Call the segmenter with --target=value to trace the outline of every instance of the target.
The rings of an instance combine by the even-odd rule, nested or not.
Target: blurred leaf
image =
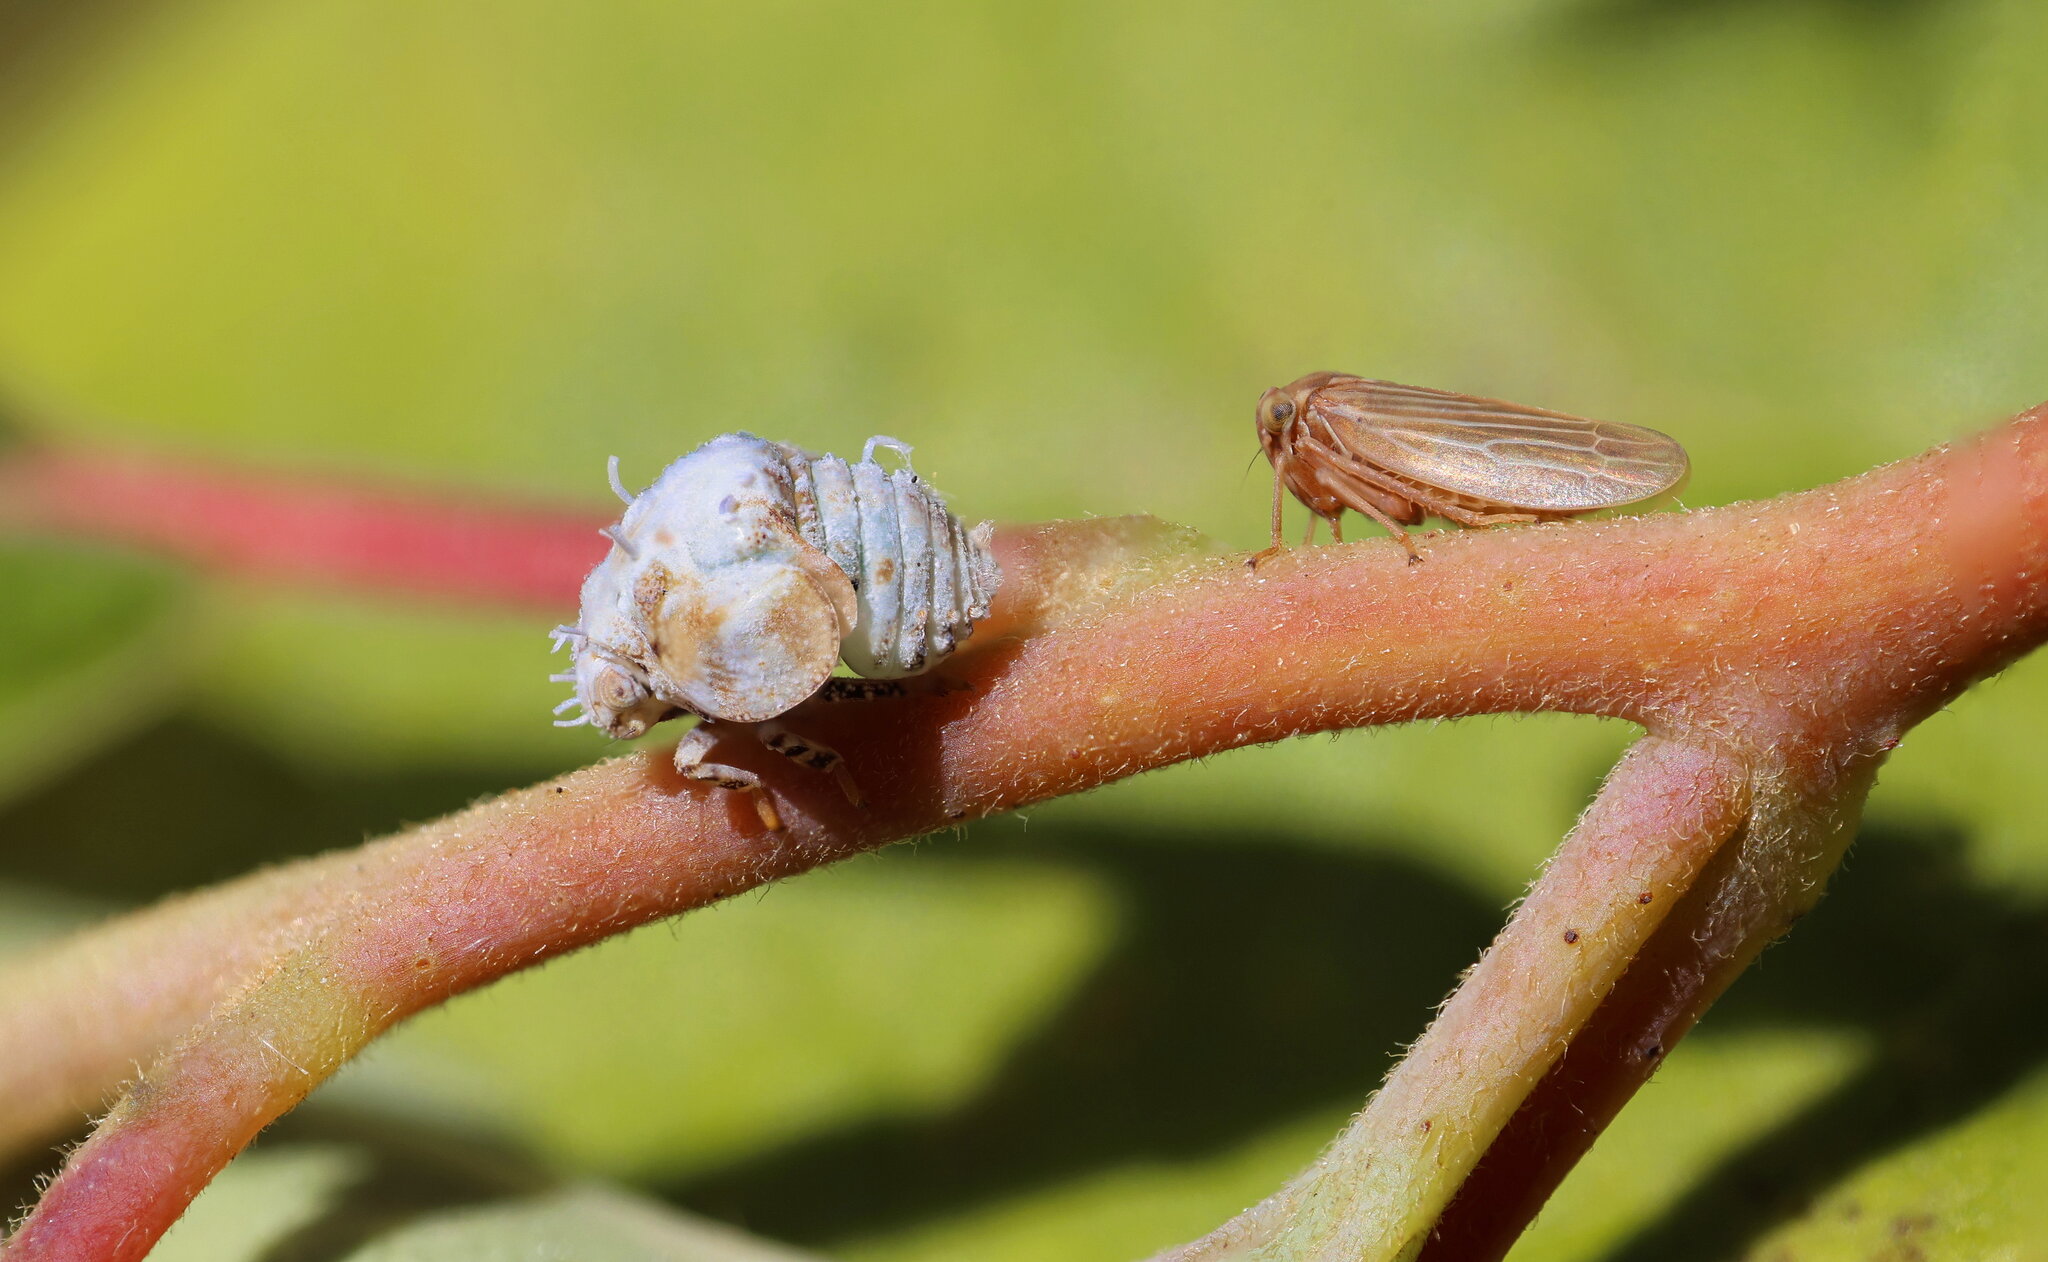
[[[1596,1258],[1628,1228],[1654,1216],[1661,1201],[1677,1194],[1740,1140],[1825,1086],[1831,1077],[1857,1060],[1853,1041],[1782,1035],[1706,1041],[1682,1047],[1658,1080],[1658,1089],[1628,1113],[1569,1187],[1570,1201],[1557,1205],[1513,1255],[1517,1262]],[[1039,1258],[1138,1260],[1172,1242],[1196,1237],[1215,1226],[1215,1204],[1256,1201],[1316,1155],[1347,1118],[1344,1110],[1330,1110],[1273,1129],[1241,1147],[1202,1162],[1133,1162],[1089,1181],[1037,1192],[897,1235],[861,1240],[839,1251],[853,1262],[936,1262],[973,1255],[980,1262],[1038,1262]],[[1689,1103],[1703,1094],[1730,1102],[1705,1126],[1696,1125]]]
[[[200,680],[207,712],[273,754],[308,767],[345,767],[369,773],[399,773],[428,764],[475,769],[498,777],[539,778],[618,752],[622,748],[588,727],[567,731],[550,726],[551,709],[569,690],[547,678],[564,667],[545,634],[552,622],[313,594],[267,592],[240,586],[217,592],[210,613],[212,650]],[[659,739],[673,741],[675,734],[663,728]]]
[[[360,1146],[303,1144],[253,1151],[236,1160],[150,1254],[158,1262],[484,1262],[524,1262],[541,1257],[591,1262],[805,1262],[807,1256],[599,1185],[458,1187],[445,1177],[406,1187],[395,1187],[391,1170],[379,1170],[374,1150]]]
[[[1249,409],[1263,386],[1337,367],[1662,426],[1694,452],[1694,504],[1776,493],[1909,454],[2048,395],[2048,125],[2037,99],[2048,9],[2016,0],[1471,0],[1429,5],[1227,1],[881,7],[335,3],[155,5],[0,131],[0,389],[31,401],[37,427],[305,469],[342,468],[601,504],[607,454],[635,481],[710,434],[742,426],[836,451],[894,432],[967,517],[1154,511],[1249,546],[1264,538]],[[360,1069],[485,1114],[555,1161],[794,1203],[782,1213],[871,1257],[1123,1257],[1207,1227],[1308,1159],[1485,939],[1630,733],[1618,725],[1547,716],[1407,729],[1250,751],[1033,812],[1033,827],[1072,850],[964,874],[934,845],[593,952],[424,1019]],[[2039,774],[2048,664],[2032,659],[1913,735],[1889,766],[1840,894],[1742,983],[1602,1143],[1522,1248],[1531,1257],[1739,1254],[1980,1258],[2028,1241],[2021,1177],[2039,1182],[2031,1070],[2047,1053],[2032,992],[1963,1001],[2006,950],[2016,977],[2041,957],[1996,937],[2048,894],[2048,779]],[[235,590],[213,602],[198,715],[132,734],[181,669],[121,577],[65,553],[1,606],[0,779],[13,870],[89,897],[136,899],[279,855],[348,842],[606,750],[590,733],[548,729],[544,627]],[[1023,1080],[1055,1132],[1032,1144],[986,1138],[988,1098]],[[127,732],[117,757],[176,810],[138,815],[139,786],[55,773]],[[1299,1016],[1287,1046],[1250,1048],[1214,1032],[1262,1001]],[[834,1198],[868,1177],[939,1189],[863,1217]],[[1939,881],[1865,879],[1950,837]],[[1809,1204],[1751,1197],[1731,1172],[1761,1162]],[[1246,984],[1261,961],[1301,987]]]
[[[665,1179],[878,1117],[935,1114],[965,1099],[1001,1065],[1005,1053],[1093,962],[1114,932],[1113,907],[1082,873],[1016,863],[960,868],[868,859],[803,878],[598,946],[425,1016],[394,1037],[390,1048],[444,1083],[462,1079],[461,1095],[500,1128],[577,1170]]]
[[[51,893],[44,889],[20,886],[10,882],[0,882],[0,956],[28,948],[88,922],[105,909],[85,900]]]
[[[188,634],[182,585],[173,574],[143,563],[82,548],[0,543],[0,718],[0,802],[155,717],[182,681]]]
[[[1752,1256],[1789,1262],[1858,1262],[1872,1258],[1914,1258],[1937,1262],[2008,1258],[2021,1262],[2048,1257],[2048,1208],[2040,1194],[2048,1179],[2048,1074],[2037,1074],[2006,1098],[1955,1128],[1861,1168],[1782,1229],[1765,1236],[1753,1247]]]
[[[236,1161],[198,1200],[184,1219],[171,1230],[154,1251],[156,1258],[202,1260],[262,1257],[301,1226],[318,1218],[328,1204],[364,1175],[367,1163],[342,1150],[305,1150],[279,1154],[255,1151]]]
[[[446,1221],[407,1227],[350,1256],[358,1262],[523,1262],[527,1259],[556,1256],[591,1262],[816,1262],[816,1258],[751,1237],[733,1229],[601,1188],[575,1188],[517,1208],[467,1211]]]

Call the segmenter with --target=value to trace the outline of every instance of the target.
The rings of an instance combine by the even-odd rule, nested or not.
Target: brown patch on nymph
[[[817,660],[822,654],[828,661],[837,661],[837,616],[826,596],[808,576],[800,572],[793,576],[791,598],[777,601],[769,608],[760,628],[764,637],[780,645],[791,660],[801,662]]]
[[[851,585],[823,553],[799,546],[791,559],[798,563],[751,564],[738,574],[704,575],[685,565],[665,572],[646,591],[660,594],[659,603],[643,620],[650,641],[644,665],[652,691],[662,699],[705,717],[739,723],[762,722],[802,703],[828,678],[839,657],[842,600],[850,617],[855,606]]]
[[[694,573],[672,571],[653,565],[636,585],[635,598],[650,631],[649,649],[667,679],[686,692],[703,674],[704,656],[703,646],[719,637],[728,617],[728,610],[715,607],[704,595],[700,581]]]
[[[635,580],[633,591],[634,606],[643,622],[651,623],[658,617],[663,598],[670,585],[671,578],[667,569],[657,563],[649,565]]]

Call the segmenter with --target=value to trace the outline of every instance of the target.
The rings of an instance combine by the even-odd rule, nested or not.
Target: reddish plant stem
[[[308,917],[322,912],[324,899],[349,892],[348,872],[376,859],[374,847],[368,852],[341,852],[256,874],[119,918],[78,937],[0,961],[0,1011],[34,1015],[0,1023],[0,1154],[58,1135],[104,1102],[111,1086],[196,1024],[213,1006],[277,956],[283,944]],[[51,1050],[55,1030],[62,1030],[61,1051]]]
[[[1876,770],[1875,759],[1848,771],[1849,780],[1800,801],[1778,798],[1759,804],[1756,824],[1719,852],[1535,1089],[1531,1091],[1437,1221],[1416,1262],[1494,1262],[1506,1254],[1568,1172],[1710,1006],[1760,953],[1816,901],[1854,830],[1856,811]],[[1771,829],[1799,831],[1809,838],[1804,870],[1794,882],[1801,896],[1785,901],[1760,897],[1752,872],[1772,843]]]
[[[1706,879],[1652,941],[1557,1064],[1526,1100],[1438,1222],[1417,1262],[1485,1262],[1502,1257],[1595,1139],[1716,999],[1762,951],[1817,902],[1851,835],[1870,783],[1898,734],[1934,708],[1925,695],[1895,716],[1834,715],[1835,740],[1770,751],[1760,760],[1774,788],[1740,845],[1723,853]],[[2034,641],[2004,638],[2004,627],[2028,624],[2048,559],[2041,537],[2045,490],[2027,429],[2041,421],[2040,410],[1951,454],[1932,548],[1923,548],[1956,574],[1958,624],[1951,649],[1957,666],[1988,674]],[[1795,842],[1790,856],[1772,852],[1779,838]],[[1774,883],[1758,881],[1773,862],[1781,866]]]
[[[1198,1262],[1243,1257],[1371,1258],[1401,1256],[1429,1232],[1436,1215],[1527,1093],[1569,1045],[1576,1032],[1744,819],[1748,806],[1748,767],[1730,749],[1696,746],[1652,735],[1630,749],[1513,918],[1367,1107],[1315,1165],[1280,1193],[1215,1234],[1164,1255],[1156,1262]]]
[[[233,1151],[369,1038],[419,1007],[593,939],[882,842],[1250,742],[1367,723],[1512,710],[1565,709],[1630,718],[1694,751],[1724,751],[1766,778],[1809,767],[1795,786],[1837,811],[1858,792],[1846,770],[1872,764],[1909,726],[1977,677],[2039,641],[2048,625],[2048,438],[2036,413],[1979,442],[1766,506],[1438,539],[1415,566],[1384,542],[1293,552],[1257,569],[1131,544],[1116,522],[1055,526],[1005,537],[1006,617],[1017,636],[958,663],[971,694],[909,697],[802,714],[804,729],[845,751],[875,806],[857,814],[824,782],[739,745],[728,756],[765,773],[791,825],[788,834],[761,834],[746,807],[638,757],[603,765],[382,843],[339,890],[336,867],[309,865],[296,889],[309,913],[279,939],[273,962],[156,1062],[66,1167],[6,1254],[18,1259],[137,1257]],[[1817,885],[1833,858],[1808,822],[1752,816],[1742,877],[1706,902],[1731,932]],[[1465,1102],[1481,1146],[1584,1020],[1557,1027],[1549,988],[1518,992],[1508,963],[1494,971],[1499,1036],[1540,1031],[1559,1044]],[[1569,861],[1549,872],[1516,923],[1543,924],[1555,891],[1583,878]],[[1443,1204],[1466,1161],[1417,1184],[1414,1205]],[[267,920],[293,883],[238,904]],[[1602,835],[1621,864],[1631,841],[1626,828]],[[1633,843],[1654,846],[1665,834],[1649,827]],[[61,997],[75,1011],[105,997]]]

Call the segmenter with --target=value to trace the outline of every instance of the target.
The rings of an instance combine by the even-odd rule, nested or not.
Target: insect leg
[[[943,696],[962,691],[973,691],[973,686],[938,670],[930,670],[913,677],[883,679],[837,676],[829,679],[803,705],[855,702],[916,696]]]
[[[1269,552],[1275,552],[1284,547],[1283,532],[1284,525],[1283,514],[1283,484],[1284,480],[1279,464],[1275,461],[1273,491],[1271,509],[1271,536]]]
[[[868,700],[909,695],[910,689],[904,681],[896,679],[870,679],[842,676],[827,679],[809,701],[825,703]]]
[[[1271,510],[1271,541],[1269,547],[1251,555],[1246,562],[1247,568],[1256,569],[1259,563],[1285,550],[1285,545],[1282,538],[1283,524],[1283,478],[1277,461],[1275,461],[1273,492]]]
[[[710,783],[726,789],[749,793],[761,822],[772,831],[781,831],[781,820],[758,775],[741,768],[703,761],[716,741],[708,723],[701,723],[679,740],[674,753],[674,764],[677,771],[686,778]]]
[[[1416,546],[1404,527],[1364,497],[1360,497],[1355,501],[1347,501],[1346,506],[1369,516],[1387,529],[1390,533],[1406,550],[1411,564],[1420,562],[1421,558]]]
[[[1480,527],[1504,524],[1534,523],[1543,519],[1536,514],[1507,512],[1501,513],[1475,512],[1452,505],[1432,503],[1427,506],[1433,514],[1444,517],[1461,525],[1472,527]]]
[[[766,747],[807,767],[831,774],[851,803],[857,807],[864,807],[866,803],[850,771],[839,754],[829,747],[810,739],[799,736],[778,722],[769,721],[756,726],[756,732]]]
[[[1341,507],[1331,518],[1334,529],[1342,508],[1348,508],[1369,517],[1383,526],[1406,550],[1411,564],[1420,562],[1421,556],[1401,521],[1420,523],[1424,518],[1424,509],[1435,512],[1435,502],[1422,504],[1407,487],[1392,488],[1354,468],[1327,471],[1326,476]],[[1401,520],[1396,520],[1395,513],[1403,515]]]

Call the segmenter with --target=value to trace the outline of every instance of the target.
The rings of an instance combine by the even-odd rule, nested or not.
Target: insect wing
[[[1690,468],[1685,451],[1674,439],[1648,428],[1592,420],[1503,401],[1374,380],[1340,378],[1316,390],[1310,398],[1311,439],[1323,439],[1354,460],[1427,487],[1452,493],[1491,507],[1565,515],[1621,506],[1662,494],[1683,482]]]

